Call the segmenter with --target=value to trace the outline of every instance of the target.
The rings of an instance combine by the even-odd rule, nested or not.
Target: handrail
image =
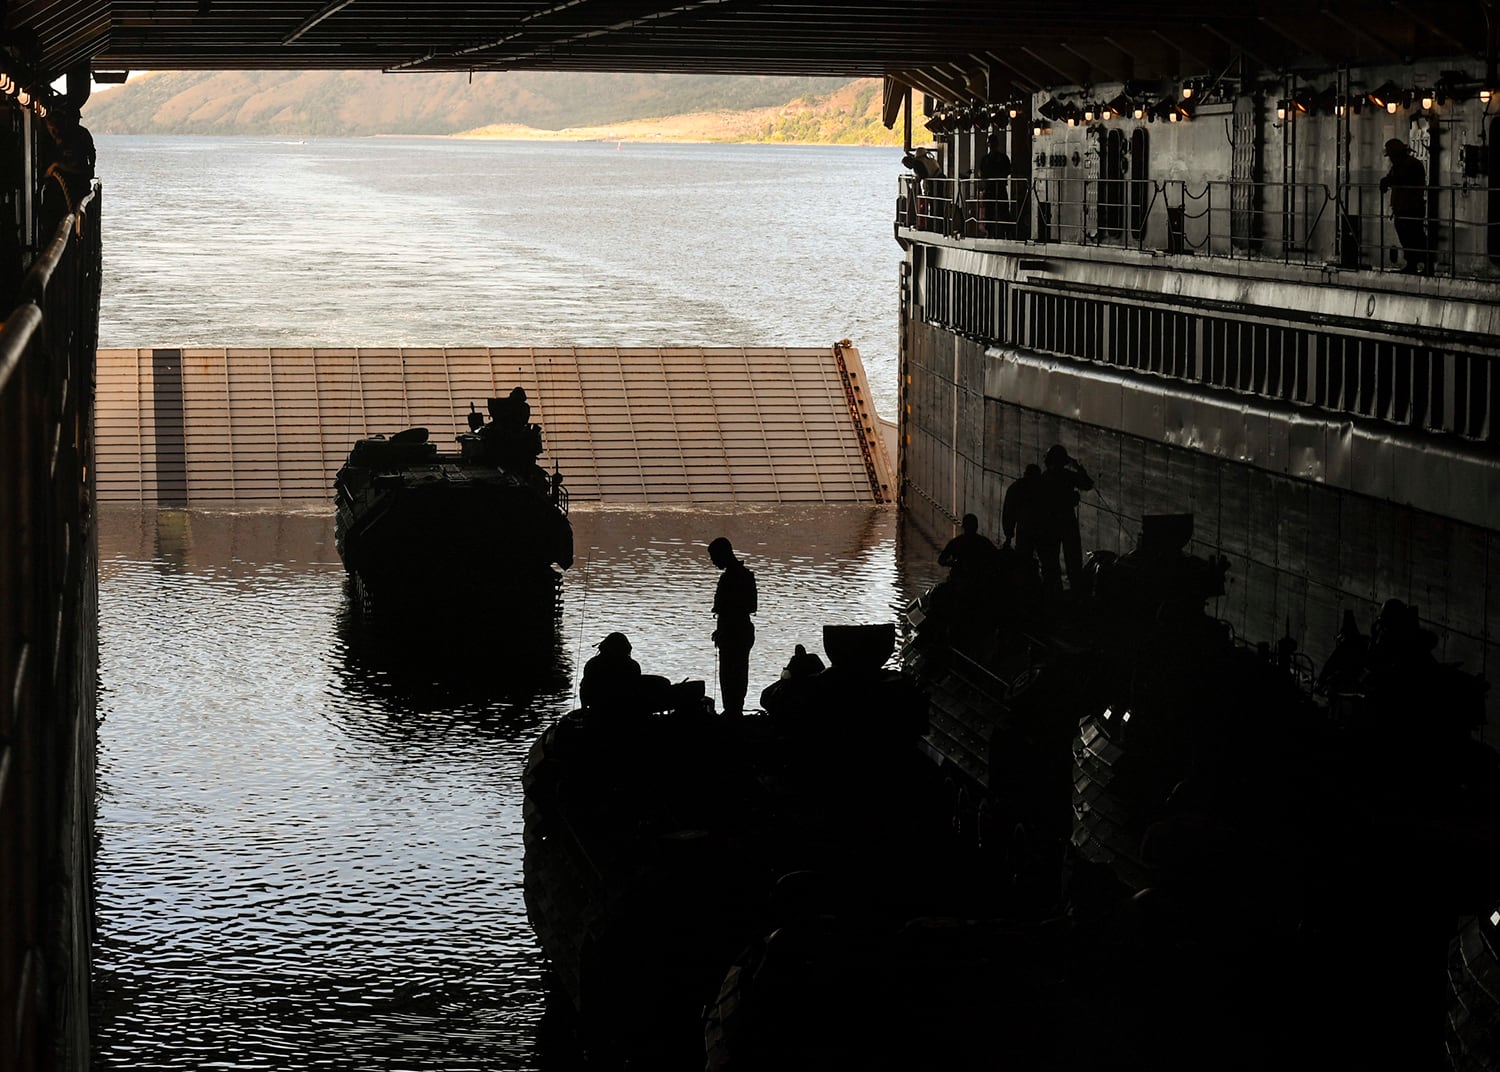
[[[19,367],[22,359],[43,322],[42,312],[37,305],[28,303],[21,306],[0,324],[0,395],[4,392],[11,378]]]
[[[53,228],[48,215],[46,247],[35,252],[14,292],[16,304],[0,324],[0,496],[0,723],[9,776],[0,800],[0,823],[8,828],[25,815],[53,817],[35,830],[41,839],[30,848],[0,839],[0,901],[21,907],[5,924],[13,948],[52,981],[45,998],[16,1003],[1,1040],[63,1038],[65,1021],[86,1024],[89,953],[86,939],[93,868],[92,804],[97,652],[97,553],[94,507],[93,391],[102,257],[96,203],[86,202],[91,218],[70,212]],[[51,1043],[40,1041],[17,1051],[25,1068],[58,1057]],[[0,968],[12,979],[22,962],[0,953]],[[13,147],[28,132],[12,131]]]
[[[1500,272],[1489,251],[1494,224],[1480,215],[1487,211],[1488,190],[1475,186],[1434,186],[1423,188],[1424,212],[1406,232],[1424,237],[1426,246],[1399,257],[1401,230],[1391,212],[1388,192],[1377,183],[1243,182],[1233,180],[1105,179],[1084,176],[1017,178],[1006,180],[902,177],[897,221],[908,228],[955,238],[1005,238],[1234,259],[1251,259],[1369,271],[1424,268],[1452,278],[1484,278]],[[1465,215],[1464,204],[1482,197],[1486,204]],[[998,181],[1007,197],[991,197]]]

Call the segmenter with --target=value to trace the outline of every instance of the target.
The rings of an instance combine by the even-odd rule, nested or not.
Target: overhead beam
[[[354,3],[356,0],[332,0],[321,9],[310,16],[289,33],[283,37],[281,43],[286,46],[295,42],[310,30],[328,18]]]
[[[1393,62],[1404,62],[1405,58],[1402,53],[1388,42],[1358,24],[1345,19],[1325,7],[1320,10],[1322,16],[1354,37],[1368,41],[1382,57]]]
[[[1130,80],[1133,76],[1133,72],[1125,72],[1122,68],[1108,64],[1084,53],[1066,42],[1060,42],[1059,47],[1080,59],[1092,69],[1096,69],[1102,72],[1112,80],[1123,82]]]
[[[1304,39],[1294,34],[1267,16],[1258,16],[1257,21],[1275,33],[1301,50],[1304,55],[1312,58],[1321,66],[1333,66],[1332,62],[1322,52],[1319,48],[1310,44]]]

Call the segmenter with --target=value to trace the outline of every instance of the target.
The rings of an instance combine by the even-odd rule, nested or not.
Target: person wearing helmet
[[[622,632],[611,632],[596,645],[598,653],[589,659],[585,665],[579,688],[580,704],[586,708],[602,709],[606,708],[631,709],[638,705],[642,686],[641,666],[631,657],[632,647],[628,638]]]

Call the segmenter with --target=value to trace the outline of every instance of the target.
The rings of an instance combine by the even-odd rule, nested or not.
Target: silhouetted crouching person
[[[825,668],[823,660],[815,653],[808,652],[804,645],[799,643],[794,646],[794,653],[781,672],[780,679],[785,680],[806,677],[822,672]]]
[[[598,653],[586,662],[580,684],[580,702],[584,707],[595,708],[617,707],[632,708],[640,692],[642,677],[641,667],[631,656],[632,647],[627,637],[621,632],[612,632],[596,645]]]
[[[718,621],[712,637],[719,654],[719,681],[723,714],[741,715],[748,684],[748,658],[754,643],[754,627],[750,616],[757,612],[757,590],[753,573],[734,554],[728,538],[718,537],[707,546],[710,559],[722,572],[717,583],[712,610]]]
[[[579,688],[580,703],[584,708],[599,711],[615,711],[633,714],[644,714],[669,706],[671,684],[665,677],[643,674],[639,665],[631,656],[632,645],[622,632],[612,632],[596,645],[598,653],[586,662]]]
[[[486,444],[491,462],[516,474],[529,474],[542,449],[540,428],[530,424],[530,408],[524,388],[517,386],[507,396],[488,399],[488,407],[491,418],[491,424],[476,426],[472,414],[470,418],[470,428],[476,428]],[[540,485],[545,491],[545,479]]]
[[[794,653],[780,673],[778,680],[767,686],[761,693],[761,707],[769,713],[776,714],[779,710],[796,703],[797,699],[815,695],[808,687],[826,668],[822,658],[815,653],[808,652],[803,643],[794,645]]]
[[[1049,589],[1060,591],[1059,550],[1062,554],[1070,591],[1078,592],[1082,589],[1082,554],[1077,512],[1081,491],[1091,490],[1095,485],[1082,466],[1068,455],[1064,447],[1058,443],[1050,448],[1044,458],[1044,470],[1041,476],[1041,526],[1038,536],[1038,549],[1043,580]]]
[[[963,516],[961,532],[953,537],[939,554],[939,564],[950,568],[950,577],[962,583],[979,582],[990,571],[995,568],[998,552],[993,542],[978,532],[978,518],[971,513]]]

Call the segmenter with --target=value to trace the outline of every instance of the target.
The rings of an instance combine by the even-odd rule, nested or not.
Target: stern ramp
[[[543,436],[542,465],[562,471],[572,501],[614,504],[801,503],[868,504],[893,500],[893,473],[857,350],[846,339],[829,347],[803,348],[164,348],[99,350],[96,413],[96,475],[99,500],[191,504],[330,501],[334,475],[357,438],[425,425],[441,449],[451,450],[472,403],[483,412],[487,399],[523,386]]]

